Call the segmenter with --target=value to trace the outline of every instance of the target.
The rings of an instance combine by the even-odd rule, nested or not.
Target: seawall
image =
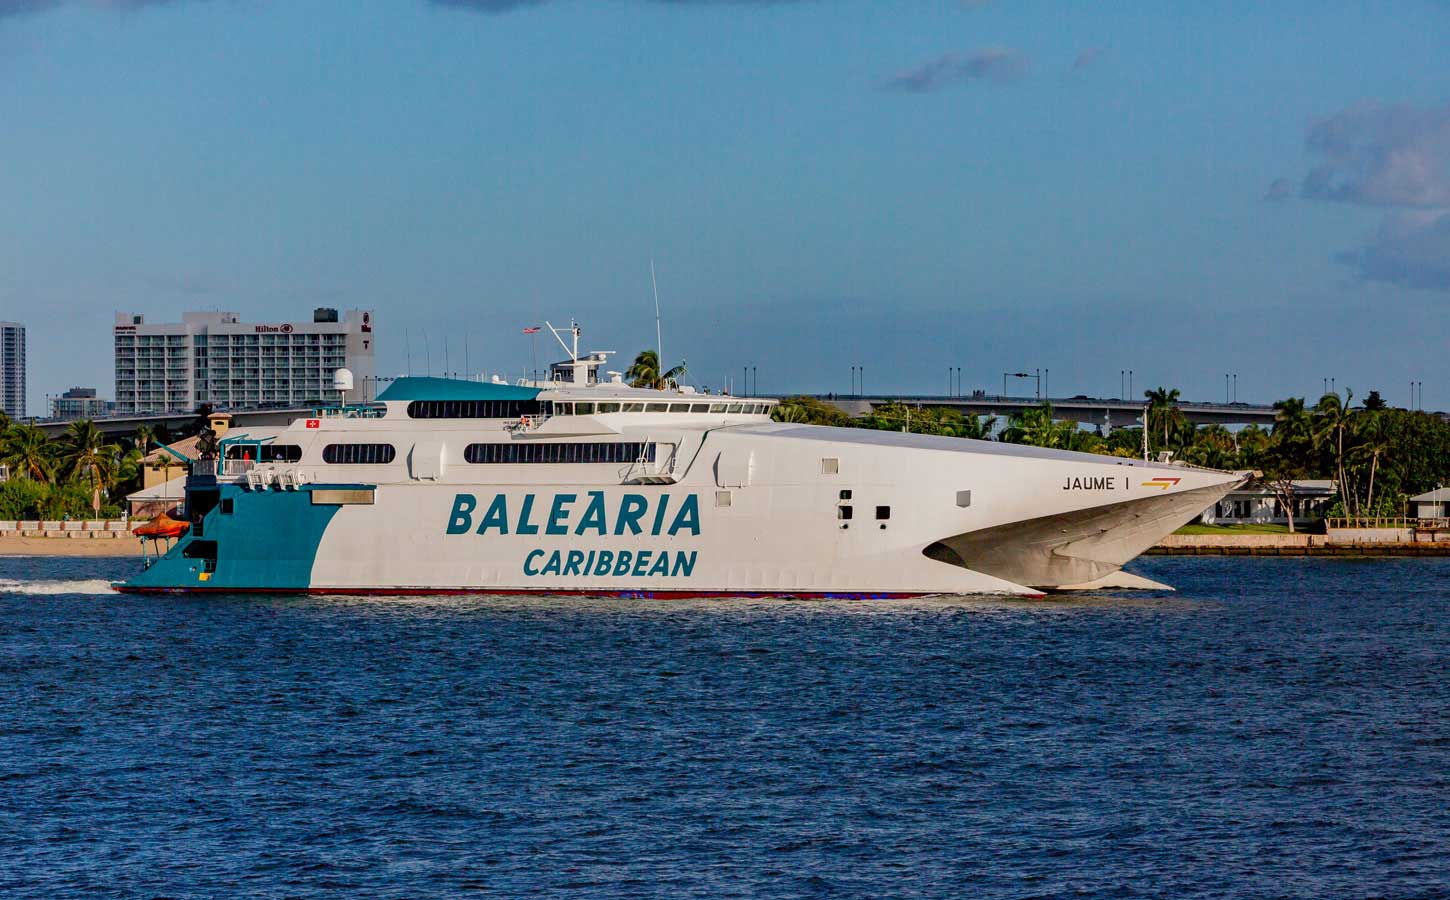
[[[1411,529],[1336,529],[1334,534],[1276,534],[1168,535],[1147,553],[1153,555],[1287,556],[1450,556],[1450,535],[1416,535]]]

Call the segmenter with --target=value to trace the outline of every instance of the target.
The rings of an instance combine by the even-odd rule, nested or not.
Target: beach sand
[[[0,536],[0,556],[92,557],[137,557],[141,555],[139,539],[133,537],[88,539],[82,538],[55,538],[8,536]]]

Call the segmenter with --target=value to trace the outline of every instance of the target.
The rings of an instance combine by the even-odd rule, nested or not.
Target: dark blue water
[[[1179,596],[1041,603],[980,601],[760,602],[461,599],[169,598],[66,594],[37,580],[113,578],[131,562],[0,560],[0,623],[0,897],[1175,897],[1450,897],[1450,560],[1148,559],[1138,570],[1182,587]]]

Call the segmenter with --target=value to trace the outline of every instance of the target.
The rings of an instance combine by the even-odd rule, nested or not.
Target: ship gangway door
[[[739,488],[748,487],[751,483],[755,467],[754,451],[742,450],[725,450],[718,455],[715,464],[716,486],[723,488]]]
[[[445,467],[444,443],[426,441],[414,444],[409,456],[410,477],[415,480],[427,480],[436,481],[442,479]]]

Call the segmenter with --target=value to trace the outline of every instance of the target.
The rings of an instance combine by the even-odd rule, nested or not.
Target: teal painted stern
[[[308,485],[296,490],[248,490],[234,484],[220,485],[218,502],[166,553],[133,578],[114,587],[126,592],[221,591],[304,591],[310,588],[312,568],[324,533],[340,507],[334,504],[314,504],[311,489],[318,486]],[[193,491],[188,488],[188,505],[192,502]]]

